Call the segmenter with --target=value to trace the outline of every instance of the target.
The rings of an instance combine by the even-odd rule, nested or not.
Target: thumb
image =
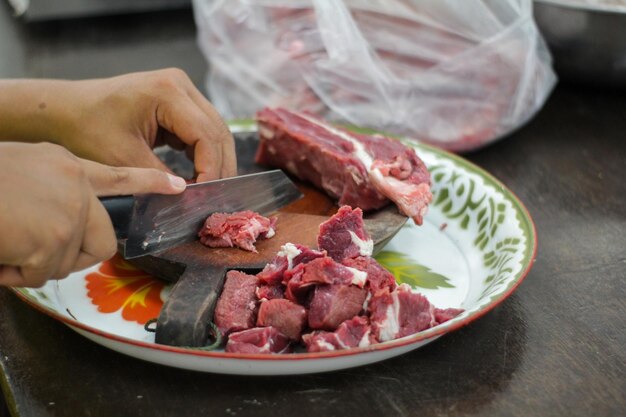
[[[80,159],[84,170],[94,191],[97,196],[106,196],[140,194],[144,193],[175,194],[181,193],[186,188],[186,181],[182,178],[154,168],[112,167],[88,160]]]

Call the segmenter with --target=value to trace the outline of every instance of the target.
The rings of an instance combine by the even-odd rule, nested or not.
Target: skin
[[[173,175],[151,150],[156,146],[167,144],[177,149],[184,149],[193,160],[200,181],[236,175],[234,141],[224,122],[182,71],[171,69],[158,71],[130,74],[107,79],[76,81],[44,80],[0,80],[0,142],[0,177],[0,285],[39,287],[49,279],[61,279],[71,273],[110,258],[116,251],[116,241],[111,221],[96,197],[142,193],[176,194],[184,190],[186,181]]]
[[[176,149],[185,150],[194,161],[198,182],[237,175],[234,141],[226,125],[214,108],[195,87],[183,70],[167,69],[157,71],[134,73],[111,78],[79,81],[47,80],[0,80],[0,140],[31,142],[47,141],[61,145],[80,157],[113,166],[130,166],[168,170],[152,151],[154,147],[167,144]]]

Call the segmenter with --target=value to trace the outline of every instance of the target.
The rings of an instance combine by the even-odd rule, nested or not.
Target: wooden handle
[[[169,296],[163,306],[157,321],[156,333],[155,338],[156,343],[174,346],[198,347],[207,346],[209,331],[209,324],[212,319],[217,300],[222,290],[226,272],[226,267],[217,265],[204,265],[200,268],[189,265],[173,288]]]

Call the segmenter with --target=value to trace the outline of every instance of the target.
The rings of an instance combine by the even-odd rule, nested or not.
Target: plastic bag
[[[408,136],[455,151],[474,149],[505,135],[527,121],[543,104],[556,81],[549,53],[532,19],[532,0],[204,0],[193,0],[199,44],[210,65],[207,87],[211,99],[221,113],[228,118],[250,117],[263,106],[278,106],[314,113],[331,120]]]

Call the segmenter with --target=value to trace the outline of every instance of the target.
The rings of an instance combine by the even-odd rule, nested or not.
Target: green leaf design
[[[394,251],[382,251],[374,258],[395,276],[397,281],[401,283],[406,283],[414,287],[419,287],[428,289],[447,288],[455,288],[450,282],[450,279],[440,274],[433,272],[427,267],[416,263],[409,257],[402,253]]]

